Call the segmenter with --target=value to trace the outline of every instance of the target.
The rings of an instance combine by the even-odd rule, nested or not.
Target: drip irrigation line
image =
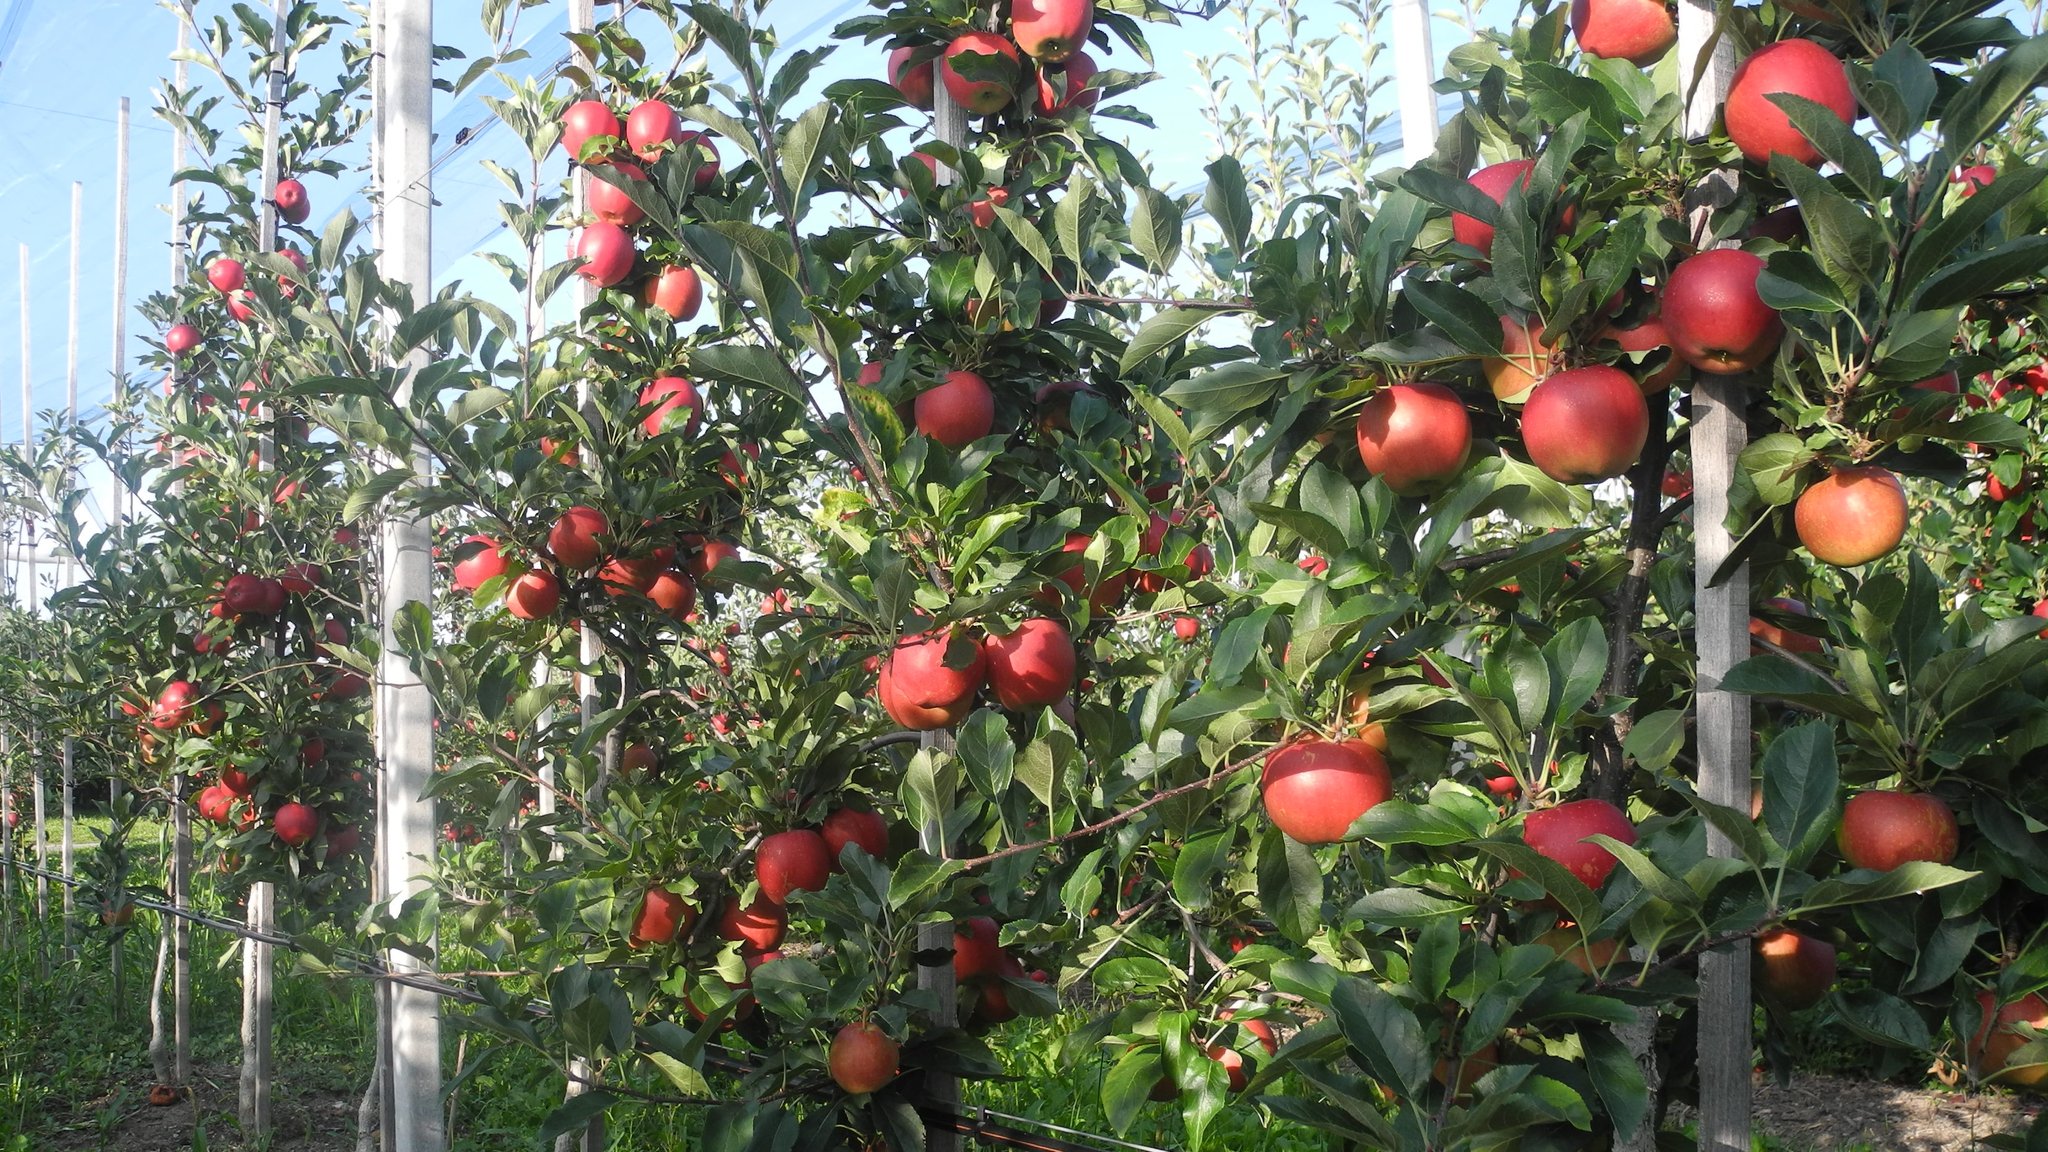
[[[955,1111],[913,1101],[913,1106],[930,1128],[962,1134],[987,1144],[1027,1152],[1163,1152],[1168,1150],[1087,1132],[1036,1119],[975,1107]],[[445,981],[428,979],[393,970],[379,960],[348,949],[335,949],[333,953],[353,965],[327,974],[386,980],[471,1004],[490,1006],[494,1003],[482,994]],[[181,909],[148,897],[130,895],[132,904],[235,936],[298,952],[307,952],[294,937],[254,931],[241,922],[220,919],[191,909]],[[743,1076],[759,1070],[757,1064],[720,1046],[707,1046],[706,1063],[721,1071]],[[81,888],[88,882],[15,860],[5,864],[26,874]],[[552,1015],[544,1002],[530,1001],[525,1010],[528,1015],[547,1019]],[[1094,1143],[1080,1143],[1064,1137],[1078,1137]],[[1043,1131],[1034,1132],[1013,1125],[1026,1125]]]

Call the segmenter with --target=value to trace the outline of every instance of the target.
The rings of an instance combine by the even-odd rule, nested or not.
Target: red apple
[[[884,1087],[896,1078],[900,1070],[900,1046],[877,1025],[869,1021],[858,1021],[842,1028],[834,1037],[828,1052],[828,1072],[835,1083],[844,1091],[852,1095],[871,1093]]]
[[[696,316],[702,305],[704,293],[700,276],[693,267],[669,265],[645,282],[642,294],[642,305],[665,313],[677,321],[688,321]]]
[[[623,132],[623,128],[615,114],[602,102],[594,100],[583,100],[570,105],[565,111],[563,117],[562,143],[571,160],[580,159],[586,143],[594,139],[609,138],[614,145]]]
[[[989,32],[971,31],[959,35],[948,44],[941,57],[939,74],[952,100],[973,115],[988,115],[1000,111],[1012,101],[1012,91],[1009,84],[995,80],[970,80],[954,69],[953,60],[962,55],[994,56],[1008,59],[1013,69],[1019,61],[1017,48],[1006,38]]]
[[[892,50],[887,58],[887,74],[890,82],[899,92],[906,102],[917,108],[929,111],[934,107],[935,84],[934,63],[930,56],[915,65],[910,60],[922,47],[906,45]]]
[[[648,593],[662,572],[661,564],[652,557],[634,557],[612,556],[598,568],[598,577],[606,592],[613,597]]]
[[[843,848],[850,843],[879,861],[887,858],[887,825],[882,816],[875,812],[852,808],[838,808],[829,813],[821,823],[821,830],[834,870],[838,868]]]
[[[655,944],[668,943],[687,933],[695,919],[695,909],[674,892],[660,885],[653,885],[647,890],[638,909],[629,936],[629,946],[638,949]]]
[[[756,849],[756,872],[762,896],[776,905],[786,904],[790,895],[797,891],[818,891],[825,887],[831,868],[831,858],[824,840],[818,832],[807,829],[794,829],[765,836]]]
[[[994,976],[1000,971],[1003,955],[999,942],[999,927],[994,919],[987,917],[973,917],[958,921],[953,939],[954,953],[952,963],[956,981],[966,983]]]
[[[1701,252],[1674,267],[1663,289],[1661,314],[1674,351],[1695,369],[1717,374],[1733,374],[1752,370],[1768,362],[1776,352],[1783,333],[1782,317],[1760,297],[1756,283],[1765,266],[1762,258],[1739,249],[1725,248]]]
[[[1596,57],[1627,60],[1641,67],[1647,67],[1665,54],[1677,41],[1676,23],[1664,0],[1572,0],[1569,19],[1571,28],[1583,52]]]
[[[1510,190],[1516,187],[1528,189],[1536,162],[1531,159],[1515,159],[1487,166],[1473,173],[1467,182],[1499,205],[1504,205]],[[1490,258],[1495,234],[1494,226],[1455,211],[1452,216],[1453,239],[1456,243],[1478,250],[1483,258]],[[1566,229],[1572,228],[1576,218],[1575,210],[1567,207],[1561,222]]]
[[[1545,344],[1540,340],[1544,325],[1539,318],[1523,319],[1504,315],[1500,318],[1503,356],[1484,358],[1481,364],[1482,372],[1496,398],[1506,403],[1518,404],[1524,402],[1533,385],[1550,374],[1555,363],[1558,349],[1555,344]]]
[[[1471,450],[1471,425],[1465,405],[1452,390],[1441,384],[1424,382],[1383,386],[1366,401],[1357,417],[1356,436],[1360,455],[1367,469],[1400,495],[1416,495],[1440,489],[1464,470]]]
[[[527,571],[512,582],[505,595],[506,608],[514,617],[525,620],[536,620],[551,616],[559,605],[561,591],[559,582],[550,572],[537,568]]]
[[[174,356],[180,356],[198,346],[200,342],[200,335],[194,326],[184,323],[174,325],[166,331],[164,341],[166,350]]]
[[[1929,861],[1944,865],[1953,862],[1959,847],[1959,827],[1949,803],[1932,794],[1866,790],[1851,797],[1844,806],[1836,846],[1852,867],[1888,872],[1909,861]]]
[[[956,636],[953,629],[901,637],[886,658],[883,671],[893,679],[893,692],[904,704],[917,708],[950,708],[971,698],[985,678],[987,659],[984,649],[969,637],[960,638],[960,646],[968,655],[966,660],[956,666],[948,665],[947,658]]]
[[[293,225],[303,224],[308,218],[310,211],[309,197],[303,184],[298,179],[286,178],[276,185],[273,199],[280,217],[285,221]]]
[[[639,397],[639,405],[654,407],[642,420],[643,431],[650,437],[661,435],[670,424],[669,413],[684,409],[687,415],[681,419],[679,430],[685,437],[694,437],[699,427],[703,406],[699,392],[689,380],[678,377],[660,377],[643,387]]]
[[[156,729],[166,731],[184,727],[191,722],[200,690],[187,680],[174,680],[165,686],[156,697],[149,714],[149,723]]]
[[[1064,624],[1048,618],[1034,618],[1023,621],[1008,635],[989,635],[982,644],[989,686],[1002,706],[1013,711],[1046,707],[1067,695],[1074,683],[1077,659],[1075,646]]]
[[[989,434],[993,428],[995,409],[992,391],[982,377],[968,370],[949,371],[942,383],[917,395],[913,407],[915,424],[919,432],[956,451]]]
[[[643,220],[646,214],[623,187],[603,179],[594,178],[589,181],[586,200],[588,208],[599,221],[624,228],[629,228]],[[645,172],[637,165],[627,161],[615,161],[610,167],[627,179],[645,182]]]
[[[1012,36],[1026,54],[1040,61],[1057,63],[1068,59],[1085,43],[1092,28],[1095,0],[1011,0],[1010,7]]]
[[[296,802],[288,802],[279,807],[273,818],[273,828],[279,840],[293,848],[301,847],[312,840],[318,831],[319,823],[318,813],[310,806]]]
[[[1752,637],[1769,643],[1784,651],[1804,655],[1820,654],[1823,646],[1822,639],[1806,633],[1784,628],[1761,618],[1752,616],[1747,629]],[[1784,614],[1811,617],[1811,611],[1800,601],[1781,597],[1767,600],[1764,605]]]
[[[660,145],[677,143],[683,132],[679,117],[672,107],[660,100],[646,100],[634,107],[625,121],[624,130],[626,145],[641,159],[651,163],[662,155]]]
[[[1334,742],[1311,737],[1282,747],[1267,758],[1261,777],[1261,794],[1268,818],[1289,837],[1308,846],[1342,841],[1355,820],[1392,795],[1391,775],[1383,757],[1370,746],[1358,741]]]
[[[1654,314],[1633,327],[1619,328],[1610,325],[1602,329],[1595,339],[1613,344],[1625,352],[1643,354],[1662,350],[1668,353],[1661,366],[1652,368],[1639,378],[1639,386],[1646,396],[1653,396],[1663,391],[1685,373],[1688,364],[1671,348],[1671,339],[1661,316]],[[1656,363],[1653,359],[1643,366]],[[1616,365],[1627,369],[1629,365]]]
[[[1173,621],[1173,630],[1178,640],[1183,643],[1192,643],[1198,636],[1200,632],[1200,622],[1196,617],[1182,615],[1176,617]]]
[[[677,153],[695,157],[699,164],[693,175],[693,190],[702,193],[715,184],[721,165],[711,133],[689,129],[677,137]]]
[[[1855,119],[1857,107],[1844,64],[1827,48],[1809,39],[1788,39],[1771,44],[1747,57],[1733,75],[1723,110],[1726,133],[1749,161],[1766,165],[1774,154],[1783,154],[1798,163],[1814,167],[1823,159],[1818,148],[1794,125],[1786,112],[1768,98],[1776,94],[1798,95],[1823,105],[1846,125]]]
[[[1875,560],[1891,552],[1903,539],[1907,521],[1907,501],[1898,478],[1885,468],[1870,465],[1840,467],[1832,475],[1804,490],[1794,507],[1795,528],[1801,544],[1816,560],[1839,567],[1851,567]]]
[[[660,572],[646,591],[648,597],[664,615],[680,622],[694,607],[696,596],[695,586],[687,574],[673,569]]]
[[[1998,174],[1995,166],[1985,164],[1962,167],[1951,176],[1951,183],[1962,185],[1961,194],[1965,197],[1973,196],[1982,189],[1990,186],[1995,180]]]
[[[546,543],[552,556],[566,568],[575,571],[587,570],[597,564],[602,554],[598,538],[611,532],[608,520],[600,510],[577,504],[565,511],[550,529]]]
[[[246,281],[245,269],[241,262],[232,258],[222,257],[211,261],[206,269],[207,280],[216,290],[226,294],[235,292],[243,288]]]
[[[1650,416],[1645,398],[1634,380],[1621,370],[1604,366],[1590,366],[1551,375],[1535,386],[1522,410],[1521,432],[1530,460],[1549,477],[1565,483],[1592,483],[1621,475],[1637,461],[1646,443]]]
[[[1092,110],[1099,101],[1101,90],[1092,84],[1099,67],[1089,53],[1077,50],[1061,68],[1041,67],[1037,78],[1034,109],[1040,116],[1057,117],[1076,110]]]
[[[622,281],[631,270],[635,259],[635,252],[631,236],[616,224],[600,222],[586,226],[576,239],[571,255],[585,261],[577,270],[577,274],[597,287],[608,288]]]
[[[505,574],[509,566],[509,559],[501,552],[498,542],[491,537],[479,534],[467,536],[457,550],[458,557],[453,566],[453,583],[455,588],[473,593],[487,581]]]
[[[2021,1033],[2016,1026],[2026,1025],[2048,1035],[2048,1002],[2040,993],[2031,993],[2000,1006],[1992,989],[1978,992],[1977,1001],[1982,1022],[1966,1047],[1970,1068],[1979,1077],[2026,1088],[2039,1088],[2048,1083],[2048,1064],[2029,1064],[2006,1070],[2013,1054],[2040,1038]]]
[[[1832,944],[1783,928],[1777,928],[1756,937],[1753,954],[1754,982],[1760,997],[1769,1003],[1786,1010],[1801,1010],[1820,1003],[1837,977],[1836,949]]]
[[[721,909],[718,934],[721,939],[741,943],[745,948],[758,952],[772,951],[782,943],[788,926],[787,912],[780,906],[763,898],[746,907],[740,906],[735,899],[726,898]]]
[[[1588,798],[1529,813],[1524,822],[1523,839],[1529,847],[1564,867],[1590,888],[1598,888],[1611,874],[1619,861],[1609,850],[1596,844],[1581,842],[1590,835],[1604,834],[1624,844],[1633,845],[1636,840],[1636,830],[1622,810],[1604,800]]]

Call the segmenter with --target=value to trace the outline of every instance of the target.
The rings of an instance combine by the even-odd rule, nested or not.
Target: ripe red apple
[[[1009,84],[994,80],[970,80],[954,69],[953,60],[962,55],[997,56],[1007,59],[1013,67],[1019,62],[1018,49],[1006,38],[989,32],[971,31],[959,35],[948,44],[941,56],[939,74],[952,100],[973,115],[988,115],[1000,111],[1012,101],[1012,91]]]
[[[2048,1083],[2048,1064],[2031,1064],[2004,1071],[2014,1053],[2036,1039],[2021,1033],[2016,1026],[2024,1024],[2048,1034],[2048,1002],[2040,993],[2031,993],[1999,1006],[1994,991],[1986,988],[1978,993],[1977,1000],[1982,1022],[1966,1047],[1970,1067],[1977,1076],[2020,1087],[2038,1088]]]
[[[1572,0],[1569,19],[1571,28],[1583,52],[1596,57],[1627,60],[1641,67],[1651,65],[1677,42],[1676,24],[1664,0]]]
[[[1986,495],[1995,502],[2003,503],[2026,493],[2029,487],[2028,480],[2024,474],[2013,484],[2008,486],[1995,475],[1986,473]]]
[[[712,578],[725,563],[741,559],[738,547],[730,541],[722,539],[704,540],[685,562],[685,570],[700,585]]]
[[[578,275],[600,288],[609,288],[623,280],[631,270],[635,259],[635,252],[631,236],[616,224],[600,222],[586,226],[577,237],[570,255],[585,261],[577,270]]]
[[[765,836],[756,849],[756,872],[762,896],[776,905],[786,904],[792,892],[821,890],[825,887],[831,870],[831,857],[819,832],[807,829],[794,829]]]
[[[634,557],[612,556],[599,567],[597,575],[606,592],[613,597],[648,593],[663,571],[659,562],[652,557]]]
[[[304,185],[297,179],[289,178],[280,181],[275,187],[274,200],[278,213],[283,220],[293,225],[304,224],[310,212],[310,201]]]
[[[186,680],[174,680],[165,686],[156,697],[149,714],[149,722],[155,729],[167,731],[184,727],[191,722],[199,692],[197,686]]]
[[[199,706],[200,715],[191,723],[190,728],[195,734],[203,736],[210,735],[217,731],[226,718],[225,706],[219,701],[210,699]]]
[[[1576,967],[1588,975],[1597,975],[1607,969],[1622,950],[1620,941],[1615,939],[1584,941],[1576,927],[1557,927],[1543,933],[1532,942],[1549,947],[1558,954],[1559,959]]]
[[[648,597],[663,614],[678,622],[693,609],[696,598],[695,586],[687,574],[672,569],[660,572],[646,591]]]
[[[1261,792],[1267,816],[1285,834],[1302,844],[1319,845],[1342,840],[1355,820],[1393,794],[1390,771],[1377,750],[1359,741],[1334,742],[1311,737],[1285,746],[1269,756],[1262,771]]]
[[[1181,615],[1174,618],[1173,623],[1173,629],[1177,639],[1183,643],[1192,643],[1200,635],[1200,621],[1192,616]]]
[[[921,62],[912,65],[911,58],[920,51],[921,46],[906,45],[892,50],[888,55],[886,68],[889,81],[911,106],[928,111],[933,109],[935,90],[934,62],[929,56]]]
[[[960,646],[970,654],[957,668],[946,663],[956,631],[949,629],[901,637],[886,658],[883,670],[892,675],[894,691],[903,703],[918,708],[947,708],[972,697],[985,678],[988,659],[984,649],[965,637]]]
[[[1619,328],[1610,325],[1602,329],[1595,339],[1613,344],[1625,352],[1642,354],[1664,350],[1669,353],[1661,366],[1652,368],[1639,378],[1639,386],[1646,396],[1652,396],[1662,392],[1685,372],[1687,364],[1671,347],[1671,340],[1661,315],[1652,315],[1633,327]]]
[[[685,409],[686,415],[680,422],[680,430],[685,437],[693,437],[699,428],[703,406],[701,395],[689,380],[671,376],[657,378],[643,388],[638,399],[641,406],[654,406],[641,422],[644,431],[649,437],[661,435],[669,425],[669,413]]]
[[[232,258],[222,257],[210,262],[206,270],[206,276],[210,284],[217,290],[225,294],[235,292],[243,288],[246,281],[245,269],[241,262]]]
[[[559,605],[561,591],[559,582],[552,574],[542,569],[535,568],[528,571],[512,582],[505,595],[505,603],[510,614],[517,618],[530,621],[552,616]]]
[[[602,179],[589,180],[586,205],[599,221],[625,228],[629,228],[643,220],[646,214],[624,188]],[[639,166],[627,161],[616,161],[610,166],[613,170],[630,179],[645,181],[645,173]]]
[[[166,350],[174,356],[180,356],[198,346],[200,342],[200,335],[194,326],[184,323],[174,325],[166,331],[164,341]]]
[[[1465,405],[1452,390],[1441,384],[1424,382],[1383,386],[1365,402],[1356,421],[1356,435],[1360,455],[1368,471],[1381,478],[1393,491],[1404,496],[1421,494],[1441,488],[1463,471],[1471,451],[1471,425]]]
[[[838,869],[843,847],[854,844],[877,861],[887,859],[887,823],[879,813],[853,808],[838,808],[827,815],[821,824],[821,832],[834,869]]]
[[[570,105],[563,114],[562,144],[572,161],[580,159],[586,143],[594,139],[611,138],[614,145],[622,134],[623,128],[615,114],[604,103],[594,100],[583,100]]]
[[[629,778],[642,779],[652,777],[659,769],[659,759],[653,748],[643,741],[635,741],[623,747],[620,757],[620,772]]]
[[[1794,507],[1795,530],[1802,545],[1816,560],[1839,567],[1850,567],[1873,561],[1891,552],[1903,540],[1907,519],[1907,501],[1897,476],[1876,465],[1845,466],[1801,493]]]
[[[828,1053],[828,1071],[835,1083],[848,1094],[857,1095],[874,1092],[894,1081],[900,1070],[900,1046],[873,1022],[863,1020],[846,1025],[834,1037]]]
[[[1673,269],[1662,291],[1661,315],[1675,352],[1696,369],[1717,374],[1732,374],[1752,370],[1767,362],[1776,352],[1784,330],[1781,316],[1760,298],[1756,283],[1764,267],[1763,258],[1736,248],[1705,251],[1689,258]]]
[[[915,425],[921,433],[956,451],[989,434],[993,427],[995,410],[993,393],[982,377],[970,371],[955,370],[948,372],[943,382],[918,394],[913,407]]]
[[[1008,635],[988,635],[983,642],[988,684],[1002,706],[1013,711],[1046,707],[1067,695],[1074,683],[1077,659],[1074,643],[1065,626],[1056,620],[1041,617],[1024,620]]]
[[[319,814],[310,806],[294,801],[281,805],[273,817],[273,829],[279,840],[293,848],[301,847],[312,840],[317,833],[319,825]]]
[[[1599,888],[1619,863],[1610,851],[1596,844],[1580,842],[1589,835],[1604,834],[1624,844],[1633,845],[1636,840],[1636,830],[1622,810],[1604,800],[1588,798],[1529,813],[1524,822],[1523,839],[1529,847],[1564,867],[1590,888]]]
[[[1503,316],[1499,319],[1503,335],[1502,344],[1503,356],[1482,359],[1482,372],[1496,398],[1506,403],[1523,403],[1533,385],[1551,373],[1558,351],[1556,344],[1542,344],[1541,336],[1544,326],[1540,319],[1532,318],[1525,320]]]
[[[1808,39],[1789,39],[1773,43],[1747,57],[1734,73],[1723,110],[1726,133],[1748,160],[1766,165],[1773,154],[1783,154],[1800,164],[1815,166],[1823,159],[1819,149],[1792,122],[1787,113],[1768,98],[1777,94],[1799,95],[1824,106],[1845,124],[1855,121],[1857,107],[1844,64],[1828,48]]]
[[[1102,90],[1092,85],[1099,68],[1091,55],[1085,51],[1077,51],[1059,68],[1041,67],[1037,78],[1034,109],[1042,117],[1057,117],[1076,110],[1093,110],[1100,98]]]
[[[1822,639],[1806,633],[1784,628],[1759,617],[1752,617],[1747,628],[1752,637],[1769,643],[1788,652],[1804,655],[1813,655],[1822,652]],[[1765,606],[1786,614],[1808,617],[1812,614],[1805,604],[1796,600],[1781,597],[1767,600]]]
[[[1961,194],[1965,197],[1973,196],[1982,189],[1990,186],[1995,180],[1998,174],[1995,166],[1984,164],[1962,167],[1951,176],[1951,183],[1962,185]]]
[[[497,541],[489,536],[474,534],[466,537],[457,550],[458,557],[452,568],[454,587],[460,590],[474,592],[490,579],[504,575],[509,568],[509,558],[503,554]]]
[[[695,909],[680,896],[660,884],[648,888],[637,911],[629,936],[629,945],[636,949],[673,941],[688,932],[695,919]]]
[[[642,300],[644,306],[664,312],[676,321],[688,321],[696,316],[702,305],[704,293],[700,276],[693,267],[672,265],[664,267],[654,276],[648,278],[643,287]]]
[[[1831,944],[1782,927],[1756,937],[1753,954],[1754,982],[1760,996],[1769,1003],[1787,1010],[1800,1010],[1812,1007],[1822,1000],[1837,978],[1836,948]]]
[[[220,603],[225,614],[233,618],[262,613],[268,602],[268,595],[261,578],[251,573],[236,573],[228,578],[223,586]]]
[[[251,795],[253,788],[253,783],[249,775],[241,769],[231,766],[221,768],[219,784],[235,796],[244,797]]]
[[[565,511],[550,529],[547,539],[548,550],[564,567],[573,571],[587,570],[595,565],[602,554],[598,538],[611,532],[608,520],[602,511],[583,505],[576,505]]]
[[[277,581],[285,592],[297,595],[304,595],[325,584],[326,570],[318,564],[302,562],[286,566]]]
[[[1522,409],[1521,434],[1531,462],[1553,479],[1566,483],[1592,483],[1621,475],[1638,460],[1648,437],[1649,409],[1640,388],[1628,374],[1608,366],[1590,366],[1551,375],[1536,386]]]
[[[1887,872],[1913,860],[1929,861],[1943,865],[1953,862],[1959,847],[1959,827],[1949,803],[1932,794],[1872,790],[1860,792],[1846,801],[1837,837],[1837,847],[1852,867]]]
[[[1011,0],[1010,7],[1012,36],[1026,54],[1040,61],[1057,63],[1068,59],[1085,43],[1092,28],[1095,0]]]
[[[1504,204],[1512,188],[1528,189],[1536,162],[1531,159],[1516,159],[1490,165],[1477,170],[1467,182],[1499,205]],[[1494,226],[1455,211],[1452,216],[1452,234],[1456,243],[1478,250],[1483,258],[1490,258],[1495,232]],[[1575,210],[1567,207],[1561,222],[1566,229],[1572,228],[1576,218]]]
[[[238,322],[247,323],[254,319],[255,311],[250,304],[247,289],[239,289],[227,296],[226,305],[231,316]]]
[[[646,100],[634,107],[628,115],[624,126],[625,140],[629,148],[642,160],[652,162],[661,156],[660,145],[674,143],[680,140],[683,130],[677,113],[669,104],[659,100]]]
[[[225,825],[231,822],[237,795],[223,784],[212,784],[202,789],[195,799],[195,809],[202,818],[216,824]]]
[[[720,939],[741,943],[744,948],[758,952],[773,951],[783,942],[789,918],[785,909],[763,898],[746,907],[740,906],[736,899],[726,898],[720,913],[718,932]]]
[[[956,981],[966,983],[994,976],[1000,971],[1004,956],[999,941],[999,927],[994,919],[989,917],[973,917],[958,921],[953,939],[954,953],[952,963]]]

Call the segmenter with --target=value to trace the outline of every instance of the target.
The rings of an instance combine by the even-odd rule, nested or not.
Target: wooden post
[[[377,685],[383,723],[377,731],[381,890],[395,903],[426,890],[435,858],[433,803],[422,798],[433,777],[433,698],[397,645],[395,625],[401,611],[432,599],[431,530],[426,520],[396,504],[387,508],[382,543],[381,652]],[[387,280],[407,285],[415,302],[427,303],[432,290],[431,237],[433,110],[433,0],[384,0],[383,82],[377,96],[380,195],[384,214],[379,270]],[[438,998],[423,989],[395,985],[390,989],[384,1048],[394,1091],[385,1098],[392,1141],[403,1152],[435,1152],[445,1146]],[[415,350],[405,363],[409,371],[395,398],[401,406],[410,402],[412,374],[429,362],[424,350]],[[384,960],[396,972],[432,971],[408,952],[392,949]],[[411,462],[419,485],[431,484],[431,462],[423,447],[414,445]]]
[[[1428,158],[1434,151],[1439,128],[1437,97],[1432,84],[1436,80],[1431,30],[1432,17],[1424,0],[1392,0],[1391,18],[1402,140],[1402,166],[1411,167]]]
[[[75,899],[72,881],[75,876],[75,739],[68,726],[61,739],[60,814],[60,869],[65,882],[63,886],[64,937],[67,956],[75,956]],[[78,386],[80,255],[82,235],[82,182],[72,184],[67,331],[66,410],[68,426],[76,427]],[[75,570],[69,549],[59,569],[58,588],[71,584]]]
[[[1738,456],[1748,442],[1746,378],[1695,373],[1691,451],[1695,483],[1695,596],[1696,600],[1698,792],[1707,801],[1746,810],[1751,790],[1750,719],[1747,697],[1721,690],[1718,683],[1731,667],[1748,655],[1749,571],[1741,564],[1718,586],[1709,582],[1731,553],[1735,542],[1724,525]],[[1700,1085],[1699,1147],[1707,1152],[1745,1152],[1749,1148],[1753,1036],[1747,943],[1704,954],[1700,959],[1698,1054]],[[1734,69],[1732,43],[1721,37],[1708,59],[1702,60],[1715,26],[1715,0],[1681,0],[1679,11],[1681,91],[1694,93],[1685,115],[1688,134],[1698,137],[1711,132]],[[1715,857],[1736,856],[1733,843],[1710,827],[1707,850]],[[1701,189],[1709,200],[1728,185],[1723,173]],[[1707,208],[1694,207],[1695,235],[1703,239]]]
[[[128,399],[125,360],[126,319],[126,287],[128,252],[128,153],[131,104],[126,96],[119,100],[116,135],[112,334],[113,407],[118,412],[125,408]],[[115,525],[125,524],[127,517],[127,489],[118,471],[127,461],[128,438],[125,433],[117,437],[113,448],[117,471],[112,488],[110,504]],[[119,775],[110,773],[110,787],[115,789],[112,798],[118,797]]]
[[[15,812],[11,787],[12,779],[12,729],[0,726],[0,938],[12,943],[14,883],[15,877],[15,845],[14,832]]]

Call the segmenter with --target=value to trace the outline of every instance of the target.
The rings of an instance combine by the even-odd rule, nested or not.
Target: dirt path
[[[236,1120],[238,1101],[237,1069],[229,1065],[196,1068],[192,1096],[170,1106],[154,1107],[147,1103],[148,1083],[128,1085],[77,1110],[90,1119],[54,1137],[48,1147],[54,1152],[115,1149],[125,1152],[191,1152],[194,1131],[202,1122],[206,1131],[206,1147],[213,1152],[236,1152],[244,1147]],[[355,1152],[356,1102],[324,1093],[297,1095],[280,1078],[274,1101],[274,1139],[266,1146],[276,1152]]]

